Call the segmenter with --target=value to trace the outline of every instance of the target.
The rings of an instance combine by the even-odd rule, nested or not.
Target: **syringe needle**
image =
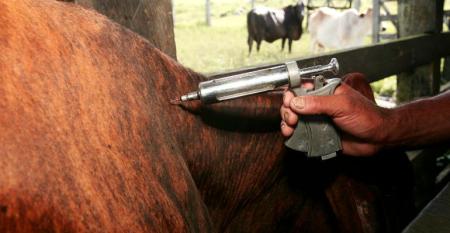
[[[181,100],[178,96],[177,98],[172,99],[168,102],[170,102],[170,104],[175,105],[180,105],[182,101]]]

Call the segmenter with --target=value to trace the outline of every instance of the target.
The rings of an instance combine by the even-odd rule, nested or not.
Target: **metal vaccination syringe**
[[[260,93],[274,90],[280,87],[287,85],[291,88],[295,88],[301,85],[302,80],[311,79],[326,72],[330,72],[334,75],[338,74],[339,70],[339,65],[336,58],[332,58],[329,64],[325,65],[320,65],[299,69],[296,62],[288,62],[283,65],[249,72],[230,76],[206,81],[199,83],[198,90],[185,94],[178,99],[183,102],[194,100],[199,100],[203,103],[214,103]]]
[[[296,62],[288,62],[283,65],[229,76],[199,83],[197,91],[190,92],[171,102],[177,104],[188,101],[199,100],[204,104],[214,103],[275,90],[283,86],[288,85],[290,90],[297,96],[310,95],[332,95],[334,91],[341,81],[339,78],[326,79],[321,75],[329,71],[332,75],[337,75],[339,71],[339,65],[337,59],[332,58],[329,64],[315,66],[299,69]],[[304,116],[300,117],[296,128],[293,134],[285,143],[287,147],[297,151],[305,152],[308,157],[319,157],[323,159],[331,158],[336,156],[336,152],[342,149],[340,138],[337,131],[329,117],[321,115],[316,115],[312,116]],[[301,86],[304,80],[312,81],[314,85],[314,89],[306,89]]]

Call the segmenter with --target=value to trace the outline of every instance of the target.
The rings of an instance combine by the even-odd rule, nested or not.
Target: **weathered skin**
[[[279,130],[281,95],[264,95],[220,104],[206,108],[193,104],[184,108],[169,105],[168,100],[193,89],[203,77],[183,67],[138,36],[97,14],[70,3],[25,0],[21,1],[0,0],[0,136],[0,232],[299,232],[382,232],[396,230],[401,226],[408,202],[408,184],[403,171],[406,163],[403,157],[390,155],[366,159],[341,158],[327,162],[307,161],[301,155],[285,150]],[[362,75],[353,75],[349,80],[370,95],[370,87],[362,82]]]

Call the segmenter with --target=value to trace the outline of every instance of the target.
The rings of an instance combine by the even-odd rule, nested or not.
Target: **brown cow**
[[[163,64],[170,60],[138,36],[122,28],[97,14],[74,5],[53,1],[0,1],[0,73],[0,154],[0,232],[206,232],[211,230],[210,219],[178,147],[175,143],[167,121],[158,115],[166,106],[166,97],[159,94],[169,85],[169,70],[173,67]]]
[[[323,163],[305,160],[301,155],[285,150],[278,128],[280,120],[278,111],[281,101],[279,95],[265,95],[225,103],[206,108],[196,105],[179,108],[168,105],[168,99],[194,88],[203,77],[181,66],[137,35],[93,12],[69,3],[27,0],[17,1],[0,0],[0,125],[0,232],[325,232],[379,232],[396,230],[405,222],[401,218],[408,204],[408,185],[400,186],[404,182],[403,169],[394,165],[405,165],[404,157],[390,156],[361,159],[341,158]],[[349,79],[361,85],[361,75],[355,75]]]

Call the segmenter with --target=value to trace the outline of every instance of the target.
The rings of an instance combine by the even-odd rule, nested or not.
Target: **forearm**
[[[385,137],[382,143],[388,146],[411,148],[429,145],[450,141],[450,92],[447,92],[440,95],[430,98],[415,101],[391,110],[390,116],[386,121],[384,128],[385,128]]]

